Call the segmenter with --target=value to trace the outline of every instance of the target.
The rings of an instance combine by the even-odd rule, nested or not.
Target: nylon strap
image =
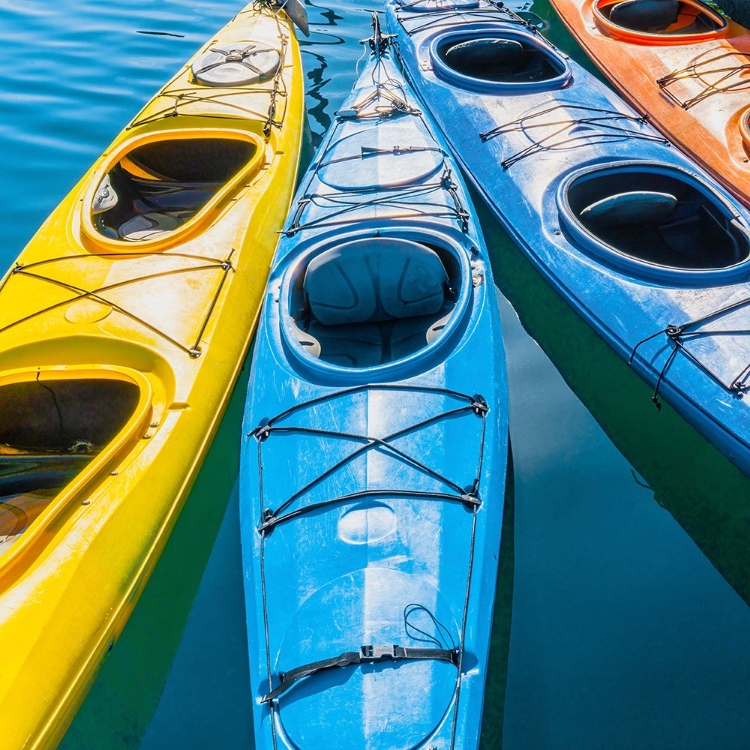
[[[288,671],[279,673],[280,683],[275,689],[261,698],[261,704],[272,701],[288,690],[295,682],[324,670],[357,664],[381,661],[420,660],[427,659],[451,662],[454,666],[458,665],[459,649],[406,648],[396,645],[388,646],[364,645],[357,651],[344,652],[337,656],[307,664]]]

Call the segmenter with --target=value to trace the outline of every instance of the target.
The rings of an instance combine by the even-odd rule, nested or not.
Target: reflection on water
[[[750,748],[750,640],[748,534],[749,483],[667,407],[655,414],[647,387],[555,295],[486,215],[496,279],[520,315],[525,331],[507,302],[503,309],[510,381],[515,477],[515,520],[507,517],[481,747],[532,750],[536,748]],[[248,747],[251,736],[236,503],[230,499],[237,472],[243,387],[241,383],[185,510],[146,591],[65,740],[63,748]],[[141,105],[243,3],[235,0],[112,0],[104,5],[93,0],[32,0],[12,6],[0,0],[0,38],[8,65],[0,89],[5,101],[0,136],[5,172],[0,187],[0,266],[6,269],[44,218]],[[312,33],[302,44],[312,142],[317,145],[350,86],[376,4],[327,0],[324,5],[307,5]],[[570,52],[570,41],[548,3],[523,0],[510,5],[538,15],[556,44]]]

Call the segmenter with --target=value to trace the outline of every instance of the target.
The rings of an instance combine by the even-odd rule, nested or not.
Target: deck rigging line
[[[420,184],[409,187],[384,187],[376,185],[362,190],[341,190],[331,193],[306,193],[298,200],[296,210],[289,225],[283,232],[287,237],[308,228],[348,224],[351,220],[343,217],[362,208],[379,206],[402,209],[403,213],[392,215],[387,218],[408,218],[415,216],[457,219],[464,233],[468,231],[468,211],[463,207],[449,168],[445,168],[438,182]],[[338,111],[334,134],[343,122],[376,118],[381,120],[397,116],[416,116],[426,125],[421,110],[409,104],[401,83],[389,76],[381,60],[381,55],[394,46],[393,35],[381,35],[377,14],[373,13],[374,38],[362,40],[376,53],[377,62],[372,71],[373,91],[353,107]],[[309,174],[308,187],[316,176],[321,181],[318,173],[321,168],[342,161],[356,160],[384,154],[399,154],[423,151],[433,151],[445,154],[444,149],[435,141],[435,146],[401,147],[395,145],[392,149],[362,148],[360,154],[324,161],[325,153],[321,154],[318,162]],[[341,206],[341,208],[321,218],[301,223],[303,213],[310,204],[323,205],[327,203]],[[440,191],[448,191],[453,208],[438,202],[408,200]],[[361,114],[366,107],[383,97],[391,105],[384,110],[368,114]],[[362,196],[375,193],[375,196],[362,201]]]
[[[679,325],[669,324],[662,329],[642,339],[633,347],[628,361],[631,365],[638,350],[645,343],[664,334],[673,345],[672,350],[660,370],[652,400],[659,410],[661,406],[658,396],[661,384],[678,352],[682,353],[692,361],[716,382],[727,390],[739,394],[750,390],[750,363],[744,366],[736,376],[728,383],[718,374],[686,347],[688,342],[702,337],[736,335],[750,335],[750,329],[726,330],[710,330],[706,331],[694,330],[698,326],[746,306],[750,305],[750,297],[745,297],[707,314]]]
[[[479,134],[480,139],[485,142],[502,134],[513,132],[523,132],[532,142],[529,146],[504,159],[501,164],[504,170],[526,157],[548,150],[566,150],[599,143],[633,139],[653,141],[669,145],[669,141],[658,134],[638,131],[635,127],[648,121],[648,115],[629,115],[619,111],[562,102],[522,116],[515,120]],[[580,115],[570,115],[558,120],[541,120],[537,119],[557,111],[567,113],[575,111]],[[536,128],[555,128],[552,132],[534,141],[530,131]],[[584,132],[573,135],[568,135],[574,127],[586,128]]]
[[[367,97],[350,108],[340,110],[335,113],[337,120],[343,121],[348,120],[387,119],[397,114],[422,115],[421,110],[408,104],[406,100],[390,89],[386,84],[374,83],[375,88]],[[374,112],[370,114],[362,114],[362,110],[380,99],[385,99],[389,104],[385,107],[376,107]]]
[[[259,471],[262,471],[261,445],[273,434],[304,434],[352,441],[362,443],[356,449],[320,474],[273,509],[262,503],[261,520],[257,530],[261,533],[268,533],[279,523],[314,509],[311,504],[283,516],[285,510],[315,487],[360,456],[374,448],[378,448],[398,458],[451,488],[455,494],[431,492],[381,489],[361,491],[355,495],[399,495],[433,497],[461,502],[472,507],[479,505],[478,486],[482,462],[483,442],[480,446],[478,469],[472,489],[468,492],[444,475],[428,467],[420,461],[397,448],[392,442],[427,426],[471,412],[484,419],[489,409],[482,396],[471,396],[440,388],[420,387],[392,384],[364,385],[330,393],[320,398],[298,404],[277,416],[264,422],[246,436],[257,439]],[[435,414],[381,438],[353,433],[298,426],[284,426],[277,423],[301,410],[343,397],[366,391],[386,391],[384,390],[428,393],[438,395],[445,395],[465,401],[464,405]],[[315,509],[329,504],[340,503],[353,496],[341,496],[315,504]]]
[[[207,326],[230,271],[234,270],[232,263],[233,248],[225,260],[183,253],[173,253],[167,254],[150,252],[83,254],[50,258],[24,265],[17,263],[0,285],[0,294],[12,277],[21,275],[64,288],[72,292],[73,296],[39,309],[0,328],[0,334],[9,329],[33,319],[38,316],[85,298],[89,298],[108,306],[125,316],[144,326],[193,358],[201,357],[200,341]],[[132,312],[104,296],[107,292],[133,284],[176,274],[211,270],[219,270],[223,272],[203,320],[195,341],[192,346],[180,343],[158,328]],[[65,281],[29,270],[43,265],[77,259],[92,259],[102,257],[123,257],[123,255],[141,257],[147,256],[176,257],[210,261],[204,265],[172,269],[139,276],[89,290]]]
[[[403,210],[401,214],[389,214],[388,219],[418,217],[455,218],[465,234],[468,230],[469,214],[461,202],[457,192],[457,185],[453,182],[450,170],[445,169],[439,181],[420,184],[412,187],[376,188],[372,190],[337,191],[333,193],[309,193],[299,199],[290,224],[282,233],[287,237],[308,229],[353,223],[359,219],[348,218],[348,214],[369,207],[383,207]],[[305,222],[301,222],[304,212],[311,204],[321,206],[327,204],[341,207],[323,217]],[[447,190],[453,206],[437,201],[423,200],[429,196]],[[378,194],[362,201],[363,195],[374,192]]]
[[[277,748],[276,727],[276,713],[281,707],[277,699],[298,680],[328,669],[384,660],[397,661],[413,659],[428,659],[448,661],[457,667],[452,714],[451,748],[455,747],[465,636],[474,559],[477,511],[481,505],[480,488],[486,433],[486,416],[490,410],[483,397],[437,387],[402,384],[366,384],[328,393],[290,407],[274,417],[264,421],[246,436],[256,438],[259,484],[260,523],[257,528],[260,539],[259,559],[268,682],[268,691],[259,701],[269,706],[273,745]],[[473,515],[468,554],[467,573],[460,638],[458,646],[447,629],[422,604],[410,603],[404,608],[404,629],[407,636],[417,641],[434,643],[436,648],[410,648],[394,645],[386,647],[370,645],[279,674],[280,684],[274,688],[270,649],[267,584],[265,565],[265,546],[275,525],[312,510],[373,495],[410,498],[427,498],[464,503]],[[449,396],[465,403],[461,406],[440,412],[401,429],[383,438],[311,428],[278,424],[303,410],[357,393],[374,391],[398,391]],[[363,442],[358,448],[314,479],[273,510],[266,508],[263,475],[263,444],[274,435],[309,434]],[[383,449],[440,481],[453,490],[456,494],[395,489],[364,490],[306,506],[283,515],[279,515],[297,499],[357,457],[374,448]],[[482,420],[477,467],[473,484],[469,491],[464,490],[456,483],[391,444],[393,440],[430,425],[470,412]],[[410,622],[410,617],[424,610],[436,626],[436,635],[432,636]]]
[[[306,229],[344,225],[357,220],[348,218],[349,214],[368,207],[382,207],[401,210],[399,214],[389,214],[388,219],[401,219],[415,217],[455,218],[465,234],[469,229],[469,213],[462,204],[450,169],[446,167],[438,181],[410,186],[384,187],[377,185],[362,190],[337,190],[331,193],[305,192],[299,200],[288,226],[281,233],[288,237]],[[333,135],[343,122],[376,118],[381,120],[397,116],[417,116],[426,126],[422,111],[410,105],[399,81],[389,77],[379,57],[394,45],[393,35],[380,35],[377,14],[373,14],[376,32],[374,38],[361,41],[376,51],[377,61],[372,73],[373,91],[351,108],[339,110],[329,145],[333,139]],[[379,155],[433,151],[447,155],[442,147],[434,140],[434,146],[394,146],[390,149],[362,147],[360,153],[324,161],[325,152],[318,157],[319,161],[309,172],[308,188],[316,177],[325,184],[318,174],[320,169],[335,163],[360,160]],[[321,206],[340,206],[326,215],[306,222],[302,221],[306,209],[312,205]],[[383,111],[361,114],[366,107],[382,98],[390,103]],[[452,207],[438,201],[418,200],[442,191],[448,192]]]
[[[542,36],[538,28],[498,1],[488,0],[486,5],[482,5],[480,0],[480,7],[463,9],[452,9],[444,10],[440,8],[428,9],[421,8],[418,12],[409,12],[409,6],[417,3],[411,2],[405,3],[395,10],[399,22],[409,36],[421,31],[443,25],[456,26],[456,16],[484,21],[488,20],[496,20],[520,26],[533,33],[544,41],[546,45],[556,50],[558,49]],[[406,25],[413,21],[426,21],[422,23],[417,23],[411,26]]]
[[[699,55],[690,65],[659,78],[656,82],[664,94],[672,101],[686,110],[715,95],[743,90],[750,88],[750,79],[742,77],[750,68],[750,54],[737,50],[710,55],[711,49]],[[704,89],[690,98],[680,99],[670,88],[675,82],[691,80],[704,84]],[[742,63],[738,61],[741,56],[749,61]]]
[[[263,126],[263,133],[267,139],[273,127],[282,128],[287,107],[277,119],[277,97],[285,98],[288,94],[283,74],[289,37],[282,32],[279,25],[279,36],[281,43],[279,67],[271,80],[270,90],[266,81],[261,85],[228,87],[221,89],[212,89],[210,93],[200,94],[194,86],[177,89],[167,90],[182,73],[182,69],[160,90],[146,106],[143,111],[154,104],[159,97],[172,100],[161,109],[148,116],[138,115],[124,130],[129,130],[135,127],[178,116],[182,108],[195,103],[209,103],[222,106],[229,110],[231,114],[220,115],[213,113],[190,113],[189,117],[201,117],[213,119],[247,119],[247,116],[263,116],[263,114],[239,105],[227,99],[234,97],[242,97],[252,94],[269,93],[270,101]],[[268,8],[266,3],[255,3],[260,8]],[[278,17],[272,13],[278,25]]]

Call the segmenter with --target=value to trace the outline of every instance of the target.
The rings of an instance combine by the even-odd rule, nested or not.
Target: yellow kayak
[[[63,734],[128,617],[168,537],[222,415],[255,326],[277,237],[290,205],[299,158],[303,121],[303,81],[298,46],[287,13],[257,3],[248,6],[204,46],[127,126],[40,229],[0,283],[0,643],[0,711],[3,748],[54,747]]]

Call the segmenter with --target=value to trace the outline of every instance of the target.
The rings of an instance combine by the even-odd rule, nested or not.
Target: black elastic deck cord
[[[395,662],[409,660],[432,660],[445,661],[457,666],[459,659],[459,649],[408,648],[397,645],[386,646],[370,645],[363,645],[356,651],[344,652],[337,656],[307,664],[279,674],[280,684],[274,689],[261,698],[260,703],[267,703],[276,699],[292,687],[295,683],[304,678],[328,669],[339,668],[358,664],[391,661]]]
[[[695,327],[725,315],[750,304],[750,297],[744,297],[706,314],[680,325],[670,324],[637,342],[632,349],[627,363],[632,364],[638,350],[642,345],[661,335],[665,335],[673,344],[673,348],[658,376],[656,387],[652,400],[659,411],[661,407],[658,397],[658,392],[667,370],[676,356],[678,350],[688,357],[711,378],[728,391],[740,394],[749,389],[750,385],[745,382],[750,372],[750,363],[744,366],[738,375],[728,384],[685,346],[685,338],[696,339],[719,335],[750,335],[750,329],[698,331]]]
[[[630,115],[617,111],[562,102],[531,113],[528,113],[515,120],[495,127],[479,134],[480,139],[485,142],[500,135],[515,131],[524,133],[531,141],[530,145],[502,160],[501,165],[505,171],[515,163],[529,156],[543,151],[558,150],[565,150],[598,143],[634,139],[652,141],[668,145],[670,141],[656,133],[641,132],[629,126],[647,122],[648,117],[644,115]],[[534,119],[559,110],[566,112],[581,112],[580,116],[570,115],[564,119],[553,121],[539,120]],[[552,132],[536,140],[532,136],[530,131],[535,128],[555,128]],[[568,135],[575,126],[589,126],[591,131],[575,135]]]

